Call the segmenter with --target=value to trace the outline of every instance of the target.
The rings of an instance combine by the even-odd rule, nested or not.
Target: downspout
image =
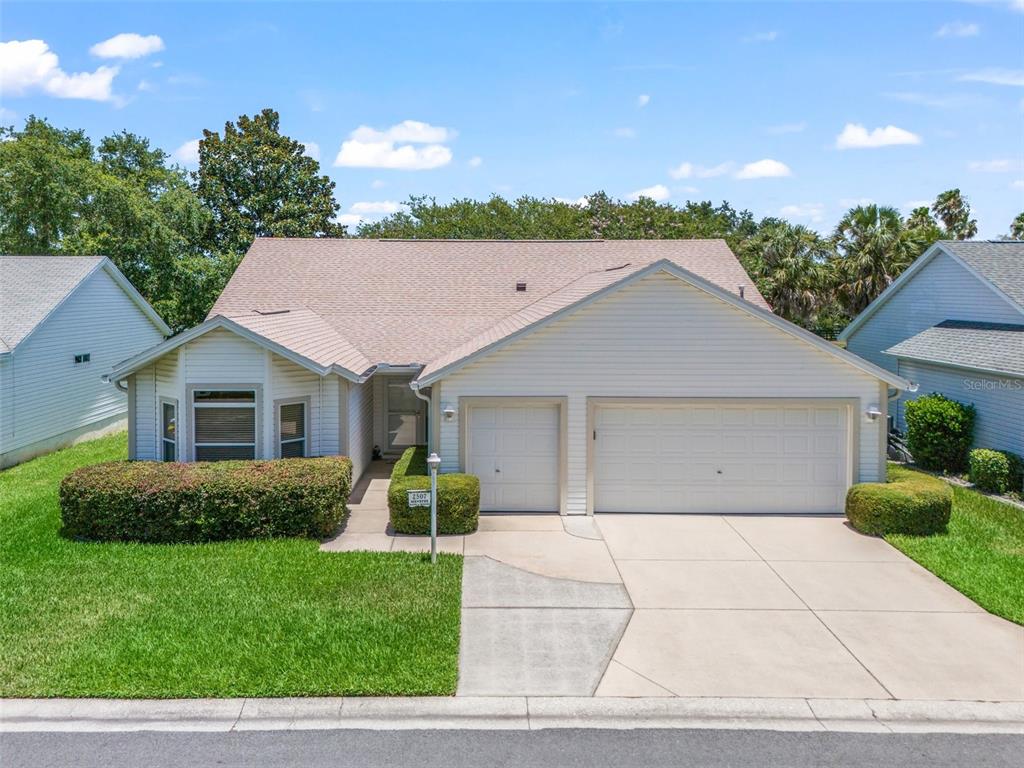
[[[413,391],[416,397],[427,403],[427,432],[426,437],[428,454],[432,449],[432,434],[434,427],[431,416],[433,412],[432,405],[432,398],[421,393],[419,387],[419,383],[415,380],[410,382],[410,387]]]

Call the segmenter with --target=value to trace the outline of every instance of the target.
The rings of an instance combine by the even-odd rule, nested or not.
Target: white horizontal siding
[[[879,404],[880,381],[668,274],[658,273],[625,287],[465,367],[444,379],[440,405],[457,408],[462,396],[566,396],[568,401],[568,512],[586,512],[587,396],[751,398],[857,398],[860,436],[858,480],[876,480],[880,472],[883,430],[880,422],[870,422],[862,415],[868,406]],[[457,417],[440,424],[442,471],[459,470],[459,425]]]
[[[908,338],[947,319],[1016,323],[1024,323],[1024,315],[947,254],[940,252],[877,310],[864,323],[847,341],[847,349],[889,370],[897,371],[897,360],[883,351]]]
[[[348,431],[348,454],[353,463],[353,479],[358,480],[372,459],[374,436],[375,389],[372,380],[363,384],[349,383],[348,388]]]
[[[60,306],[15,351],[5,365],[6,385],[0,395],[5,411],[2,452],[7,452],[126,414],[128,401],[122,392],[100,378],[118,363],[160,342],[163,338],[160,331],[105,270],[100,270],[84,280]],[[92,357],[89,363],[74,364],[74,355],[87,353]]]
[[[160,429],[159,397],[168,397],[178,401],[180,421],[178,455],[183,461],[191,455],[186,429],[189,388],[208,386],[259,385],[262,399],[258,405],[258,450],[261,458],[273,458],[276,453],[276,426],[274,422],[274,403],[279,400],[308,398],[310,406],[307,431],[309,455],[336,455],[340,452],[339,435],[339,378],[334,375],[322,377],[224,329],[216,329],[172,351],[135,375],[135,425],[137,458],[154,460],[160,457],[159,433]]]
[[[1024,455],[1024,379],[983,376],[976,373],[904,360],[900,362],[900,374],[919,384],[918,392],[902,395],[898,406],[897,419],[899,428],[905,432],[905,401],[938,391],[949,398],[976,406],[976,418],[973,446],[1005,450]]]

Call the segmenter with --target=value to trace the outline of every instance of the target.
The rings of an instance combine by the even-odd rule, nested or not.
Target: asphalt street
[[[0,735],[0,764],[5,768],[92,768],[189,766],[199,768],[302,766],[306,768],[374,768],[378,766],[418,766],[444,768],[467,768],[471,766],[577,766],[588,768],[608,766],[786,766],[790,768],[854,766],[925,766],[935,768],[942,766],[1021,766],[1024,736],[1008,735],[815,733],[721,730],[584,730],[555,729],[538,731],[368,731],[346,730],[206,733],[166,732],[68,733],[9,733]]]

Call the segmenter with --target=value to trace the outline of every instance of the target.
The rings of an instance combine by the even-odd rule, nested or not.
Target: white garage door
[[[596,512],[734,513],[841,513],[847,487],[847,406],[841,404],[716,402],[704,404],[609,404],[596,406],[594,414],[594,508]]]
[[[504,405],[470,406],[467,415],[466,472],[479,476],[481,487],[481,511],[555,512],[559,511],[559,407],[554,404],[530,404],[522,402]]]

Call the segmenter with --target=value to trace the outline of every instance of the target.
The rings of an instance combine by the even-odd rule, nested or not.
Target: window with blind
[[[161,448],[162,460],[166,462],[173,462],[177,460],[176,428],[177,424],[177,401],[170,399],[161,399]]]
[[[213,461],[233,459],[254,459],[256,443],[256,396],[254,390],[196,390],[193,395],[193,442],[196,461]]]
[[[303,457],[307,455],[306,450],[307,441],[306,436],[307,423],[306,412],[306,403],[302,401],[293,402],[280,404],[278,409],[279,419],[279,457],[285,458]]]

